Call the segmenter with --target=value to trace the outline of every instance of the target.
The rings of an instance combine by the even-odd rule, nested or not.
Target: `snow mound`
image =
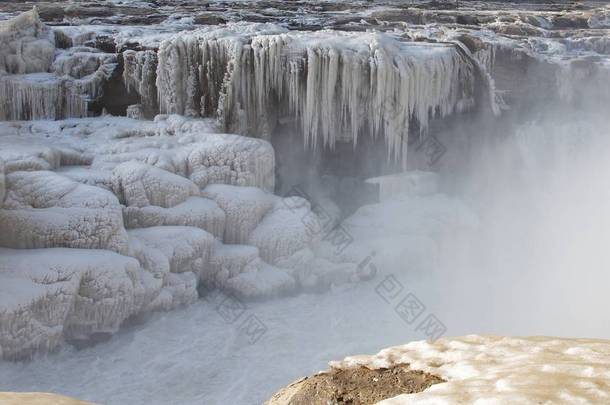
[[[60,167],[56,172],[70,179],[80,183],[102,188],[113,192],[113,183],[112,172],[92,169],[88,166],[68,166],[66,167]]]
[[[244,245],[224,245],[217,243],[213,251],[210,263],[210,271],[204,275],[204,287],[208,290],[219,288],[234,294],[239,297],[248,299],[267,298],[284,294],[294,291],[296,284],[295,279],[284,270],[266,263],[260,259],[258,249],[252,246]]]
[[[189,180],[185,178],[152,166],[137,162],[127,162],[117,166],[113,171],[113,188],[120,201],[128,206],[143,207],[151,205],[167,208],[172,207],[185,201],[191,196],[195,196],[199,194],[199,190],[195,184]]]
[[[317,215],[312,212],[307,201],[299,197],[292,197],[288,198],[278,198],[273,207],[251,233],[248,239],[248,243],[259,248],[261,256],[265,261],[272,262],[277,258],[291,255],[297,251],[307,247],[322,236],[322,225]]]
[[[22,170],[55,170],[60,166],[61,158],[61,154],[58,149],[48,146],[29,142],[25,142],[16,137],[8,136],[0,138],[0,158],[4,159],[6,172],[10,172]]]
[[[223,242],[230,244],[241,244],[247,242],[251,233],[261,221],[264,215],[273,207],[275,196],[257,188],[251,187],[239,187],[228,185],[215,184],[207,187],[202,191],[202,195],[207,198],[214,200],[218,205],[226,214],[226,222]]]
[[[123,321],[140,309],[145,291],[139,279],[139,264],[135,259],[100,250],[68,249],[46,249],[16,250],[0,248],[0,334],[0,358],[9,359],[28,357],[38,351],[48,351],[58,346],[64,339],[84,339],[95,334],[114,333]]]
[[[273,191],[275,178],[274,173],[275,164],[273,147],[268,142],[256,139],[231,135],[217,135],[208,137],[200,142],[195,143],[190,150],[186,159],[187,169],[190,177],[201,189],[210,184],[229,184],[239,186],[250,186],[259,187],[269,191]]]
[[[196,197],[190,197],[184,202],[170,208],[166,208],[155,206],[148,206],[140,208],[136,207],[127,207],[123,209],[124,220],[126,228],[140,228],[165,225],[187,226],[196,227],[209,232],[218,238],[222,238],[224,234],[226,218],[224,211],[212,200],[206,198]]]
[[[152,309],[160,309],[167,310],[194,302],[198,298],[197,285],[202,275],[209,265],[211,249],[215,241],[214,237],[203,230],[191,227],[171,226],[161,226],[128,231],[130,247],[130,256],[136,257],[143,268],[151,273],[156,279],[161,281],[161,290],[158,296],[148,305]]]
[[[117,199],[112,193],[99,188],[78,183],[52,172],[40,171],[38,172],[15,172],[6,176],[6,195],[3,208],[0,212],[0,245],[6,247],[31,249],[36,248],[64,247],[92,249],[107,249],[121,253],[127,250],[127,236],[123,226],[122,210]]]
[[[386,349],[373,356],[354,356],[330,365],[334,368],[345,368],[360,365],[375,369],[387,367],[398,364],[408,364],[411,369],[424,371],[448,381],[433,386],[423,392],[399,396],[378,403],[383,405],[481,403],[518,403],[523,405],[546,403],[585,403],[590,404],[607,403],[610,398],[610,376],[608,366],[610,362],[610,340],[568,339],[545,337],[529,337],[521,338],[472,335],[453,339],[444,338],[432,342],[420,341]]]

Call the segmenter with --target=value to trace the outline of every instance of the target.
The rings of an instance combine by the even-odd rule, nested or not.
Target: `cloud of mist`
[[[467,200],[478,218],[478,224],[471,229],[447,237],[439,254],[440,263],[435,273],[442,307],[447,311],[453,325],[460,325],[460,332],[581,336],[610,338],[610,314],[607,309],[610,280],[610,189],[608,179],[610,168],[610,119],[603,114],[603,102],[597,111],[589,106],[583,110],[566,108],[547,111],[531,122],[517,123],[507,137],[474,151],[467,178],[459,179],[464,186],[458,193]]]

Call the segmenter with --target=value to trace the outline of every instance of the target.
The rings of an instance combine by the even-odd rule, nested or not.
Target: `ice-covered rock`
[[[106,189],[106,190],[113,191],[113,179],[111,171],[96,170],[91,168],[90,166],[66,166],[64,167],[60,167],[56,172],[77,182],[81,183]]]
[[[102,250],[70,249],[43,249],[17,250],[0,248],[0,354],[0,358],[9,359],[28,357],[38,351],[52,350],[66,339],[85,339],[95,334],[114,333],[124,320],[138,311],[143,303],[146,292],[140,280],[140,267],[135,259]]]
[[[317,215],[311,210],[308,202],[300,197],[290,197],[288,198],[278,198],[271,209],[251,233],[248,239],[248,243],[259,248],[261,256],[264,260],[271,263],[277,258],[291,255],[295,252],[310,246],[313,242],[323,237],[324,228]]]
[[[196,196],[200,193],[198,187],[192,182],[185,178],[156,167],[137,162],[126,162],[115,167],[113,171],[113,188],[115,193],[121,202],[128,206],[143,207],[151,205],[167,208],[172,207],[185,201],[192,196]]]
[[[37,8],[22,14],[10,20],[0,22],[0,73],[17,74],[22,74],[40,72],[46,72],[50,69],[55,53],[55,40],[53,32],[40,21]]]
[[[99,188],[78,183],[55,173],[46,171],[14,172],[6,176],[6,195],[3,208],[0,212],[0,246],[25,249],[59,247],[106,249],[124,253],[127,248],[127,236],[124,228],[121,207],[116,197],[109,191]]]
[[[279,118],[289,115],[297,118],[306,144],[314,148],[318,145],[333,148],[338,138],[356,143],[359,134],[364,132],[385,138],[389,155],[401,159],[406,157],[406,139],[412,120],[418,121],[420,131],[425,131],[432,116],[444,116],[473,106],[477,66],[455,46],[447,44],[428,44],[409,43],[392,34],[330,31],[308,32],[286,32],[282,28],[266,24],[235,24],[221,27],[206,28],[162,42],[158,54],[157,87],[161,112],[200,116],[217,115],[226,130],[242,133],[270,134]]]
[[[188,176],[202,189],[209,184],[228,184],[240,186],[250,186],[259,187],[269,191],[273,191],[275,179],[275,160],[273,147],[267,141],[232,135],[211,135],[193,144],[189,150],[186,159]]]
[[[125,207],[123,210],[124,219],[126,228],[141,228],[166,225],[185,226],[196,227],[207,231],[218,238],[222,238],[225,231],[226,216],[224,211],[220,208],[216,202],[208,198],[194,197],[190,197],[184,202],[170,208],[165,208],[157,206],[133,207]]]
[[[128,50],[122,53],[124,65],[123,72],[123,79],[128,91],[134,91],[140,96],[141,102],[142,112],[145,117],[153,117],[158,110],[156,83],[157,57],[156,51],[150,50],[138,51]]]
[[[61,154],[58,149],[48,146],[31,142],[26,142],[15,137],[9,136],[0,138],[0,157],[5,161],[5,169],[7,173],[15,171],[46,170],[55,170],[60,166],[61,158]]]
[[[214,184],[207,187],[202,191],[202,195],[207,198],[214,200],[225,213],[226,217],[224,237],[223,242],[229,244],[239,244],[247,242],[251,233],[261,221],[263,217],[273,206],[276,197],[260,189],[252,187],[239,187],[227,185]]]
[[[296,284],[295,279],[284,270],[271,265],[259,259],[254,262],[249,264],[244,272],[234,277],[227,280],[224,285],[225,289],[239,297],[247,299],[268,298],[289,294],[295,291]]]
[[[446,381],[422,392],[408,395],[400,395],[379,403],[385,405],[479,403],[498,403],[515,402],[526,404],[579,402],[592,404],[606,402],[607,396],[607,385],[610,344],[607,340],[581,339],[568,339],[548,337],[524,337],[480,336],[472,335],[452,339],[444,338],[432,342],[420,341],[386,349],[373,356],[354,356],[330,364],[334,368],[356,367],[360,365],[374,369],[399,364],[408,364],[411,369],[424,371],[440,377]]]
[[[205,274],[203,282],[205,289],[210,290],[218,288],[229,292],[239,297],[248,299],[267,298],[288,293],[295,290],[296,284],[295,279],[285,270],[271,265],[260,259],[258,249],[252,246],[244,245],[224,245],[217,243],[213,250],[209,272]]]
[[[34,119],[54,119],[68,117],[82,117],[87,115],[88,100],[98,99],[103,93],[103,85],[110,77],[117,65],[115,55],[103,53],[91,48],[77,48],[56,51],[56,37],[54,31],[41,22],[35,8],[10,20],[0,22],[0,119],[7,120]]]
[[[211,250],[215,240],[212,235],[198,228],[177,226],[163,226],[129,230],[130,255],[137,258],[143,268],[153,274],[154,278],[161,281],[161,289],[158,296],[149,304],[149,309],[170,309],[193,302],[198,298],[197,287],[200,279],[209,266]]]

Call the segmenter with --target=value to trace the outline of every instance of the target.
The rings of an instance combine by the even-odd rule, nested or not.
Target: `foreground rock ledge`
[[[26,393],[4,392],[0,392],[0,404],[5,405],[94,405],[90,403],[59,395],[47,393]]]
[[[389,405],[422,404],[490,403],[549,404],[574,403],[593,404],[610,403],[610,340],[552,338],[548,337],[530,337],[524,338],[472,335],[451,339],[440,339],[432,343],[421,341],[386,349],[373,356],[353,356],[338,362],[330,362],[331,370],[295,382],[277,393],[268,401],[266,405],[335,404],[350,404],[354,405],[377,404]]]

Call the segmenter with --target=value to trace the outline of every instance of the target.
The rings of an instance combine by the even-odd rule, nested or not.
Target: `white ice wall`
[[[217,115],[226,130],[259,135],[269,134],[280,117],[288,116],[297,117],[306,145],[332,147],[340,138],[356,143],[360,134],[365,133],[375,137],[384,137],[388,147],[388,154],[397,159],[404,158],[410,123],[417,121],[422,134],[432,116],[443,116],[471,107],[474,102],[476,71],[473,60],[451,44],[409,43],[392,34],[372,33],[351,33],[330,31],[310,32],[281,32],[282,28],[270,29],[269,25],[232,25],[225,27],[202,30],[177,36],[162,43],[158,53],[157,86],[161,112],[200,116]]]

